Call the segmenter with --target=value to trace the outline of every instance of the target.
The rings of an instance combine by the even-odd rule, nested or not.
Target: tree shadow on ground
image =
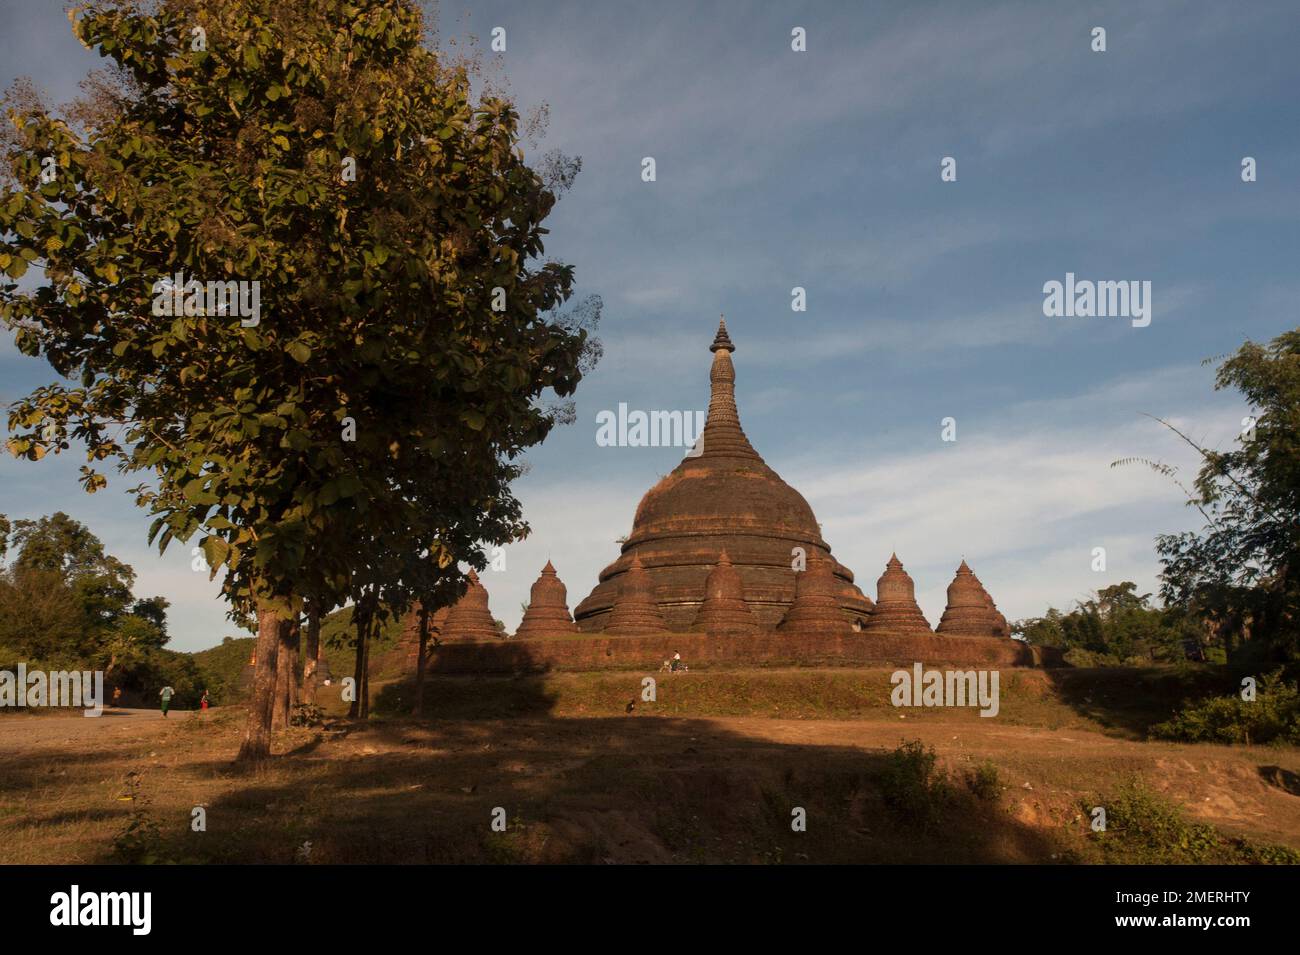
[[[1146,739],[1152,725],[1167,720],[1190,701],[1221,690],[1225,678],[1222,668],[1201,667],[1173,667],[1053,668],[1045,671],[1057,696],[1078,713],[1099,724],[1110,734],[1133,739]]]
[[[542,680],[472,679],[438,681],[438,718],[383,718],[271,762],[207,805],[208,830],[202,834],[167,827],[157,857],[222,863],[671,863],[930,863],[1049,862],[1064,855],[1057,836],[1015,820],[998,798],[980,799],[957,777],[944,787],[886,785],[899,769],[889,751],[777,742],[732,732],[707,719],[652,717],[653,704],[639,704],[622,717],[558,718]],[[230,777],[230,763],[215,760],[188,766],[190,773]],[[388,702],[403,698],[399,684]]]

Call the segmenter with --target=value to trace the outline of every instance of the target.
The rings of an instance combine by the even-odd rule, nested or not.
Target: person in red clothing
[[[209,709],[209,699],[208,692],[205,688],[203,692],[200,703],[202,713],[205,712]]]

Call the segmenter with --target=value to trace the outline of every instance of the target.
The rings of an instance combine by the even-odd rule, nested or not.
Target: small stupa
[[[548,560],[530,591],[530,601],[516,634],[520,637],[551,636],[576,632],[577,628],[571,617],[567,603],[567,589],[558,576],[553,564]]]
[[[256,652],[255,647],[248,663],[242,668],[236,683],[237,690],[241,693],[251,692],[255,684],[256,666]],[[256,642],[254,639],[254,648]]]
[[[947,589],[947,605],[936,632],[946,635],[965,636],[1009,636],[1009,629],[1005,619],[998,611],[991,597],[963,559],[952,582]]]
[[[732,564],[724,547],[715,566],[706,579],[704,599],[697,613],[692,630],[715,634],[749,634],[757,632],[759,622],[745,601],[743,583],[739,573]]]
[[[654,597],[652,582],[642,565],[639,558],[634,556],[619,583],[618,595],[610,612],[605,632],[613,634],[632,634],[664,631],[666,628],[663,615]]]
[[[476,572],[472,569],[468,573],[469,585],[465,593],[448,612],[442,627],[442,639],[458,640],[497,639],[501,634],[490,611],[488,592],[479,580]]]
[[[417,601],[403,621],[403,628],[399,643],[408,667],[413,668],[418,665],[419,649],[419,614],[423,605]],[[430,657],[437,641],[441,640],[445,627],[445,623],[451,609],[447,607],[442,607],[430,615],[428,623],[428,637],[426,645],[426,655]]]
[[[850,619],[841,608],[838,585],[833,572],[831,559],[810,555],[805,570],[796,572],[795,592],[793,602],[776,628],[779,633],[815,632],[820,633],[847,633],[853,631]]]
[[[875,608],[865,627],[865,632],[930,634],[931,629],[915,599],[914,583],[895,553],[891,555],[884,572],[877,582],[877,599]]]

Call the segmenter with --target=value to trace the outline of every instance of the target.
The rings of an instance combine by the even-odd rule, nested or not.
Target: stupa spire
[[[742,457],[762,461],[747,439],[740,424],[735,398],[735,370],[730,356],[735,349],[722,319],[710,349],[714,356],[710,374],[711,392],[708,414],[701,438],[702,450],[698,457]]]
[[[714,340],[710,347],[710,351],[715,353],[721,349],[725,349],[729,352],[735,352],[735,347],[729,337],[725,322],[725,317],[720,317],[720,323]]]

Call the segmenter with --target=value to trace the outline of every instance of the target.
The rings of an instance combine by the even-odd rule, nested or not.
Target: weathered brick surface
[[[940,635],[835,633],[790,635],[762,631],[756,634],[729,636],[692,633],[661,633],[638,636],[591,634],[568,637],[445,643],[434,652],[431,671],[446,674],[545,672],[550,670],[657,669],[677,651],[693,670],[715,666],[908,666],[917,661],[930,665],[956,665],[985,668],[1063,665],[1058,655],[1047,648],[1031,648],[1016,640],[979,637],[947,637]]]

